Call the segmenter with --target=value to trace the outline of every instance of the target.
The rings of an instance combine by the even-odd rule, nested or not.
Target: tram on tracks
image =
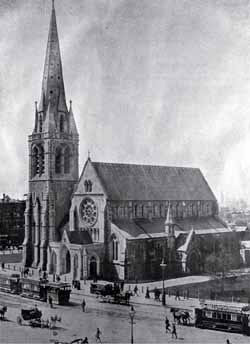
[[[0,274],[0,291],[9,293],[14,294],[18,294],[23,297],[37,300],[47,302],[48,298],[51,297],[54,303],[60,305],[67,305],[69,302],[71,290],[71,285],[67,283],[57,282],[50,282],[47,280],[38,280],[26,278],[22,278],[17,274],[10,275]]]
[[[0,277],[0,291],[9,293],[14,294],[20,294],[21,292],[20,277],[18,274],[14,274],[10,276],[3,274],[1,274]]]
[[[223,331],[241,333],[244,335],[250,336],[250,305],[242,306],[234,304],[223,302],[218,302],[206,301],[202,302],[199,308],[195,308],[195,326],[200,328],[204,328]]]

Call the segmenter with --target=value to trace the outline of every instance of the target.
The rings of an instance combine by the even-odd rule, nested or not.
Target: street
[[[6,305],[8,308],[6,315],[7,321],[0,321],[0,343],[49,343],[56,339],[62,341],[71,341],[74,339],[88,337],[90,343],[95,343],[95,333],[98,326],[102,333],[101,337],[103,343],[130,343],[130,323],[129,312],[130,308],[126,306],[103,303],[99,302],[96,298],[86,296],[86,312],[83,313],[80,306],[81,301],[77,295],[72,295],[70,306],[56,306],[51,310],[47,304],[15,296],[0,293],[0,306]],[[230,343],[249,343],[249,337],[245,337],[239,334],[234,334],[217,331],[203,330],[187,326],[177,325],[177,329],[178,339],[172,339],[170,333],[165,334],[165,328],[164,321],[166,314],[172,323],[172,315],[169,310],[160,306],[139,305],[135,304],[134,307],[136,312],[135,316],[134,335],[134,343],[175,343],[180,341],[183,343],[226,343],[226,339],[230,339]],[[35,328],[25,325],[21,326],[16,324],[16,319],[22,308],[34,307],[35,303],[43,313],[43,318],[48,318],[52,315],[58,315],[62,317],[62,321],[55,330],[47,329]]]

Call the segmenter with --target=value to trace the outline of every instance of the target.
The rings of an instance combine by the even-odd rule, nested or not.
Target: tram
[[[66,283],[51,282],[46,284],[47,292],[47,298],[51,297],[53,302],[54,303],[60,305],[65,305],[69,304],[70,295],[71,291],[71,287],[70,284]]]
[[[46,301],[47,299],[46,293],[47,295],[46,287],[46,283],[42,283],[41,281],[32,279],[25,278],[21,278],[20,280],[21,290],[21,294],[19,294],[23,297],[34,299],[47,302]]]
[[[15,274],[14,274],[11,276],[10,276],[2,274],[0,276],[0,291],[1,291],[14,294],[19,294],[21,291],[21,287],[19,281],[20,276]]]
[[[67,305],[69,302],[71,290],[71,285],[67,283],[55,282],[50,282],[47,280],[38,280],[26,278],[21,278],[19,275],[15,274],[11,276],[2,274],[0,276],[0,291],[15,294],[19,294],[23,297],[37,300],[46,302],[50,296],[52,298],[52,302],[59,305]]]
[[[250,336],[250,307],[248,306],[242,307],[238,305],[227,303],[205,302],[200,304],[200,308],[195,308],[195,326],[201,328],[205,328],[224,331],[242,333],[242,334]]]

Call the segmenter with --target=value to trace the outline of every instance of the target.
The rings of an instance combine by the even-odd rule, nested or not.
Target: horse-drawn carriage
[[[193,319],[190,314],[192,311],[189,309],[180,308],[176,308],[172,307],[170,310],[170,311],[173,315],[173,319],[175,323],[176,321],[178,324],[189,325],[191,324],[191,319]]]
[[[130,298],[131,294],[129,291],[124,292],[120,290],[119,286],[116,284],[111,284],[91,283],[90,290],[90,292],[97,295],[97,296],[101,302],[105,302],[119,304],[129,305]]]
[[[61,318],[56,315],[55,316],[51,316],[50,319],[43,319],[42,317],[42,313],[37,307],[30,309],[21,309],[21,315],[17,317],[17,323],[20,325],[27,325],[32,327],[49,328],[54,328],[57,321],[61,322]]]

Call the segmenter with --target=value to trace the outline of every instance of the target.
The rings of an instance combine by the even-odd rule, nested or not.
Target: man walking
[[[134,295],[139,296],[138,293],[138,289],[137,285],[135,285],[134,290]]]
[[[170,326],[169,320],[168,319],[166,315],[165,322],[165,327],[166,333],[169,332],[171,332],[171,330],[169,326]]]
[[[174,335],[177,340],[177,334],[176,327],[175,323],[172,323],[172,338],[174,338]]]
[[[53,301],[51,296],[49,296],[49,302],[50,308],[53,308]]]
[[[82,308],[82,311],[85,312],[86,302],[84,298],[83,299],[81,304]]]
[[[102,343],[101,338],[102,337],[100,337],[102,333],[101,332],[99,328],[97,328],[95,337],[96,339],[96,343]]]

